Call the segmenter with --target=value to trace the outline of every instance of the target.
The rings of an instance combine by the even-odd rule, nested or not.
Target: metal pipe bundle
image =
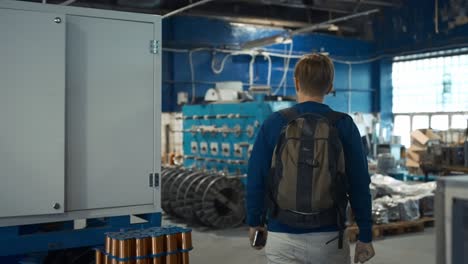
[[[96,264],[104,264],[108,263],[123,264],[189,264],[189,252],[193,249],[192,242],[191,230],[177,227],[158,227],[146,229],[135,230],[120,232],[106,233],[104,248],[95,248]]]

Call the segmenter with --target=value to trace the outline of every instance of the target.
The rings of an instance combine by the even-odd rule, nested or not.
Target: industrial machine
[[[436,236],[437,259],[436,263],[459,264],[468,262],[468,176],[456,176],[440,178],[438,180],[435,200],[436,204]]]
[[[162,177],[162,209],[171,215],[213,227],[220,228],[232,227],[242,223],[245,217],[244,200],[244,187],[249,157],[258,132],[264,120],[275,111],[291,106],[293,102],[288,101],[268,100],[265,94],[259,94],[251,95],[239,92],[230,82],[227,88],[223,88],[223,85],[217,85],[217,88],[208,90],[208,98],[225,98],[214,102],[202,105],[187,105],[183,107],[183,130],[184,158],[181,166],[163,168]],[[240,101],[239,98],[251,98],[246,101]],[[216,96],[217,92],[224,96]]]
[[[0,1],[0,180],[0,263],[12,263],[1,257],[30,253],[98,245],[102,243],[103,233],[132,227],[131,216],[140,217],[138,227],[161,225],[159,178],[160,170],[160,127],[161,56],[160,52],[161,20],[159,16],[61,6],[17,1]]]

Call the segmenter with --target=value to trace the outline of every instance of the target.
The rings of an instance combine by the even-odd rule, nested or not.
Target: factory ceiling
[[[339,17],[374,9],[397,8],[402,5],[402,0],[216,0],[183,12],[183,15],[199,16],[217,18],[233,22],[293,29],[305,27]],[[164,14],[199,1],[200,0],[77,0],[73,5],[147,13]],[[359,18],[340,23],[334,27],[317,30],[330,34],[372,40],[372,16],[364,16]],[[48,0],[47,3],[60,3],[64,0]],[[378,16],[383,14],[373,14]]]

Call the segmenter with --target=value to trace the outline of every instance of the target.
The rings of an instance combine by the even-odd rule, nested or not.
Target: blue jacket
[[[368,172],[367,159],[364,152],[360,134],[351,117],[346,114],[346,117],[338,121],[336,125],[344,149],[346,172],[350,182],[350,190],[348,190],[351,206],[355,215],[357,223],[360,229],[359,240],[363,242],[370,242],[372,239],[372,208],[370,191],[369,187],[370,181],[370,177]],[[250,157],[248,170],[247,189],[247,222],[249,226],[259,226],[262,222],[263,215],[266,210],[265,205],[265,180],[269,175],[271,164],[272,155],[282,129],[287,122],[281,114],[275,112],[264,122],[258,134]],[[278,222],[273,219],[268,219],[268,231],[277,232],[299,234],[303,233],[337,231],[337,226],[330,226],[317,229],[302,229],[294,228]],[[294,106],[299,114],[308,113],[324,114],[332,110],[328,105],[312,102],[305,102]]]

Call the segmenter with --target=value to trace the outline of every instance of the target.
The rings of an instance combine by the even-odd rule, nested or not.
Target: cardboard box
[[[426,147],[420,144],[416,143],[415,143],[410,146],[409,151],[416,152],[424,152],[426,151]]]
[[[420,153],[414,151],[408,150],[407,153],[407,157],[412,160],[418,163],[421,161],[421,157]]]
[[[433,132],[433,130],[429,129],[428,129],[425,134],[430,140],[441,140],[442,138],[438,135]]]
[[[418,168],[420,167],[418,162],[415,161],[410,159],[407,159],[406,162],[406,167],[414,168]]]
[[[430,139],[427,135],[420,130],[416,130],[411,133],[411,138],[415,140],[417,142],[425,146]]]

